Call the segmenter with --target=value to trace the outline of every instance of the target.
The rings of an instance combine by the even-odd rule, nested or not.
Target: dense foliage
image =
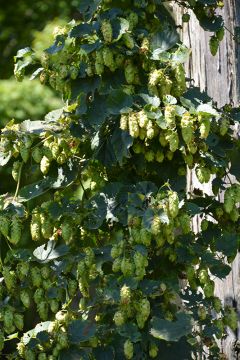
[[[238,176],[239,140],[234,136],[233,128],[238,122],[238,112],[227,106],[223,109],[216,109],[207,95],[187,85],[183,64],[190,52],[180,42],[169,14],[159,1],[132,0],[112,1],[80,1],[81,22],[72,22],[55,30],[55,43],[43,53],[40,64],[29,47],[19,51],[16,57],[15,75],[21,81],[27,68],[43,83],[47,83],[62,94],[65,101],[64,107],[48,113],[43,121],[27,121],[17,124],[12,121],[1,131],[1,174],[5,180],[1,185],[1,304],[1,349],[6,359],[150,359],[190,359],[192,355],[200,353],[209,359],[220,359],[217,340],[225,335],[227,325],[234,330],[237,325],[237,318],[233,308],[224,306],[214,294],[214,277],[224,278],[231,269],[229,265],[238,251],[240,186],[228,183],[228,174]],[[200,183],[212,183],[213,196],[208,195],[198,188],[187,194],[187,173],[190,169],[195,172]],[[213,0],[207,7],[200,2],[187,2],[196,11],[213,9],[207,20],[216,19]],[[201,219],[201,230],[197,233],[192,230],[192,220],[196,215]],[[223,204],[216,196],[226,189]]]

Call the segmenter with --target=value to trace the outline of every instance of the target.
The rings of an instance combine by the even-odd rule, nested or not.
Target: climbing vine
[[[201,353],[202,358],[220,359],[219,341],[225,336],[227,327],[235,331],[238,319],[233,308],[224,306],[214,292],[214,278],[224,278],[229,272],[239,244],[239,220],[240,185],[228,183],[230,174],[239,179],[239,141],[233,130],[239,119],[238,111],[227,106],[218,110],[206,94],[191,86],[190,80],[186,80],[184,65],[190,52],[180,41],[169,13],[160,1],[131,0],[113,1],[79,1],[82,20],[54,29],[55,43],[42,54],[40,64],[30,48],[21,49],[15,57],[15,75],[20,82],[29,73],[61,93],[66,105],[47,114],[44,120],[17,123],[10,121],[1,131],[0,156],[2,178],[0,226],[1,237],[0,344],[2,355],[7,359],[45,360],[64,359],[184,359]],[[194,9],[202,24],[219,22],[219,29],[224,25],[214,10],[220,3],[191,1],[180,4]],[[194,171],[201,184],[208,183],[212,186],[212,196],[197,188],[187,192],[187,172]],[[197,215],[201,220],[201,230],[197,233],[193,231],[192,222]],[[217,195],[224,192],[224,202],[219,201]]]

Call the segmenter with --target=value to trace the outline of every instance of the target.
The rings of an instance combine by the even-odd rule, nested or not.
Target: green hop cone
[[[42,353],[39,354],[37,360],[48,360],[47,354],[42,352]]]
[[[134,349],[133,344],[129,339],[125,341],[124,346],[124,354],[126,359],[132,359],[133,357]]]
[[[39,147],[35,147],[32,151],[32,157],[33,159],[36,163],[40,163],[42,159],[43,156],[42,151]]]
[[[191,116],[189,112],[185,112],[182,117],[181,120],[181,129],[183,140],[184,140],[186,144],[190,144],[192,141],[194,137],[194,120]]]
[[[22,331],[24,326],[24,316],[21,314],[14,314],[14,320],[13,318],[14,324],[18,330]]]
[[[41,240],[41,219],[40,214],[38,210],[39,209],[35,209],[32,214],[32,217],[30,225],[30,230],[32,238],[33,241],[37,241]]]
[[[113,320],[116,326],[120,326],[124,324],[125,322],[125,317],[123,312],[121,311],[117,311],[114,315]]]
[[[20,299],[23,304],[26,307],[24,308],[29,308],[31,304],[31,301],[30,296],[27,290],[21,290],[20,293]]]
[[[121,270],[124,276],[132,276],[134,272],[134,265],[130,259],[125,257],[124,256],[121,262]]]
[[[15,290],[16,284],[16,280],[17,282],[15,271],[11,270],[11,268],[6,266],[5,265],[2,271],[2,272],[7,289],[8,290],[11,292]]]
[[[65,244],[70,244],[72,242],[73,238],[73,228],[71,223],[67,220],[65,220],[61,226],[62,234],[62,236],[63,240],[67,243]]]
[[[110,24],[109,20],[105,19],[102,22],[101,27],[101,31],[105,42],[107,43],[111,43],[112,41],[112,35],[113,37],[111,22]]]
[[[40,287],[42,283],[42,278],[40,270],[38,267],[32,267],[31,270],[30,269],[32,283],[34,287]]]
[[[128,126],[130,135],[134,138],[137,138],[139,135],[139,129],[137,115],[134,113],[132,113],[128,118]]]
[[[179,209],[179,200],[177,192],[171,191],[169,192],[168,205],[168,210],[171,217],[174,218],[178,215]]]
[[[120,120],[120,128],[125,131],[128,131],[128,126],[129,118],[128,114],[122,114]]]
[[[51,270],[49,266],[45,265],[47,266],[43,266],[40,271],[41,271],[41,275],[44,280],[45,278],[45,280],[49,278],[51,274]]]
[[[127,19],[129,23],[129,29],[132,30],[133,30],[133,28],[137,25],[139,20],[138,15],[138,14],[132,11],[131,11],[127,18]]]
[[[126,82],[129,84],[134,84],[135,80],[135,75],[137,72],[137,68],[130,62],[128,62],[124,69]]]
[[[231,188],[227,188],[224,194],[224,202],[223,207],[226,213],[230,214],[234,208],[235,207],[236,199],[236,195],[233,187],[229,187]]]
[[[199,130],[200,132],[200,138],[205,139],[208,137],[210,130],[211,124],[209,116],[198,115],[198,120],[200,124]]]
[[[33,298],[35,303],[37,304],[41,302],[43,300],[44,296],[44,289],[40,288],[38,288],[34,293]]]
[[[18,277],[21,281],[25,279],[27,276],[29,272],[29,263],[27,262],[21,262],[17,264],[17,272],[16,272]]]
[[[78,287],[78,283],[77,281],[73,279],[69,279],[68,282],[68,292],[70,297],[74,297],[76,294]]]
[[[30,150],[27,148],[26,148],[25,144],[21,144],[20,147],[20,153],[22,158],[25,164],[26,163],[27,163],[28,160],[30,155]]]
[[[22,231],[22,224],[20,220],[17,216],[15,216],[12,218],[11,227],[9,241],[13,244],[15,245],[18,244],[21,239]]]
[[[45,175],[48,173],[50,166],[50,160],[44,155],[41,160],[40,164],[40,168],[41,172]]]
[[[150,162],[154,161],[155,157],[155,155],[153,151],[151,150],[149,150],[145,152],[145,158],[147,162]]]
[[[2,236],[8,237],[9,230],[10,226],[10,222],[8,218],[5,216],[0,216],[0,232],[4,235]]]
[[[222,136],[226,135],[229,129],[230,123],[228,119],[224,117],[221,119],[220,120],[219,131],[221,136]]]
[[[131,50],[134,48],[135,44],[134,45],[134,40],[131,34],[127,33],[126,33],[122,35],[122,39],[125,46]]]
[[[13,164],[12,171],[12,175],[13,179],[17,182],[19,177],[19,174],[21,166],[21,162],[19,161],[15,161]]]
[[[214,295],[214,290],[215,286],[214,281],[210,280],[204,285],[203,289],[204,293],[206,297],[206,298],[213,297]]]
[[[113,262],[112,267],[112,271],[115,273],[120,271],[121,269],[122,258],[118,257],[119,258],[115,258],[115,260]]]
[[[37,309],[40,319],[44,321],[47,321],[48,317],[48,309],[49,311],[48,303],[45,301],[44,300],[40,301],[37,305]]]
[[[49,219],[45,216],[40,216],[41,220],[41,233],[44,239],[48,239],[52,236],[53,232],[53,226],[51,220]]]
[[[154,343],[151,342],[149,348],[149,354],[150,358],[156,358],[158,354],[158,346]]]
[[[175,121],[176,114],[176,110],[175,105],[167,105],[165,108],[164,114],[165,120],[169,128],[174,129],[176,126],[176,119]]]
[[[55,299],[50,299],[49,302],[50,308],[53,313],[57,313],[59,309],[59,302]]]
[[[104,65],[108,67],[108,68],[112,68],[110,67],[114,66],[114,60],[113,53],[111,49],[107,47],[106,46],[103,50],[103,57]]]
[[[126,305],[128,305],[130,303],[131,299],[131,291],[130,287],[126,286],[127,285],[123,285],[120,290],[120,296],[121,304]]]
[[[151,226],[151,231],[153,235],[158,235],[161,229],[161,221],[159,217],[160,216],[155,215],[153,218]]]

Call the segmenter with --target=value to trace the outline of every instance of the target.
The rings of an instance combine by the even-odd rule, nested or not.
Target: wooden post
[[[194,80],[194,85],[199,87],[207,92],[220,107],[228,103],[236,106],[240,106],[240,45],[233,38],[234,30],[236,26],[240,26],[240,0],[225,0],[222,12],[226,27],[224,40],[222,41],[217,55],[213,57],[210,52],[208,43],[211,34],[201,29],[195,16],[191,13],[191,20],[187,23],[182,23],[182,18],[183,10],[177,5],[173,4],[172,9],[177,25],[182,25],[181,38],[184,44],[193,50],[186,66],[187,75]],[[216,291],[216,295],[219,296],[225,305],[229,304],[235,307],[240,315],[240,258],[239,253],[232,265],[232,270],[225,280],[216,280],[215,285]],[[225,355],[227,360],[240,359],[240,322],[238,328],[235,333],[229,330],[227,338],[221,341],[221,345],[222,351]],[[193,172],[189,173],[189,188],[197,187],[202,189]],[[211,193],[211,188],[205,185],[204,190]]]

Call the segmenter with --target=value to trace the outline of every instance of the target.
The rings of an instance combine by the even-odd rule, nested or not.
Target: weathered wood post
[[[210,34],[201,29],[195,16],[191,13],[191,20],[187,23],[182,23],[182,18],[183,10],[176,5],[172,5],[175,14],[176,24],[182,26],[181,33],[181,38],[184,44],[192,50],[190,58],[186,65],[187,75],[194,80],[194,85],[199,87],[207,92],[217,103],[220,107],[227,103],[230,103],[235,106],[240,106],[240,45],[233,37],[235,27],[240,25],[240,0],[225,0],[222,13],[225,23],[225,36],[215,57],[212,56],[209,49],[209,42]],[[232,305],[237,308],[240,315],[240,256],[238,254],[232,266],[232,271],[225,280],[216,280],[216,295],[220,297],[225,304]],[[228,360],[236,359],[240,359],[240,325],[235,333],[229,331],[228,337],[221,342],[222,351]],[[198,182],[192,171],[189,177],[189,187],[203,187]],[[204,190],[211,193],[211,188],[205,185]]]

